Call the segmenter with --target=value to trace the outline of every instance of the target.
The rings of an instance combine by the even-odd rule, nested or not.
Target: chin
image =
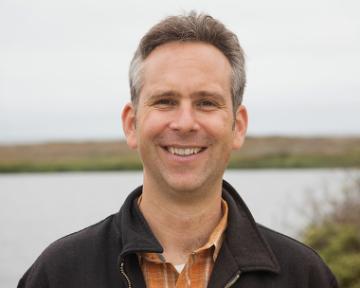
[[[182,179],[173,179],[173,181],[167,181],[168,186],[175,192],[182,193],[182,194],[186,193],[190,193],[192,194],[198,192],[200,192],[203,188],[207,186],[207,184],[202,181],[198,181],[201,179],[190,179],[193,177],[186,177],[182,176]]]
[[[184,194],[185,193],[193,193],[193,192],[198,190],[199,187],[195,185],[191,184],[183,183],[177,183],[169,186],[173,189],[173,191]]]

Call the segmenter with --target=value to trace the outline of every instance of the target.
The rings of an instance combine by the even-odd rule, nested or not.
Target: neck
[[[181,264],[186,262],[190,253],[201,247],[208,239],[211,233],[219,222],[222,216],[221,207],[221,183],[216,187],[212,187],[212,191],[205,191],[208,193],[201,193],[203,197],[196,197],[198,193],[196,191],[192,191],[194,197],[188,197],[189,195],[182,197],[173,192],[165,191],[161,191],[154,189],[146,185],[146,181],[144,181],[143,193],[140,204],[140,208],[152,231],[164,249],[163,255],[167,261],[176,264]]]

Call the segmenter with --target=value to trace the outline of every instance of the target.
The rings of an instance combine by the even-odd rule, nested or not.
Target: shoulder
[[[45,259],[50,257],[52,259],[59,257],[63,259],[65,256],[73,258],[79,256],[83,253],[90,251],[93,251],[93,247],[100,245],[105,244],[110,238],[115,236],[113,232],[114,227],[111,225],[113,221],[113,215],[112,215],[97,223],[87,227],[79,231],[72,233],[57,240],[48,246],[44,251],[40,257]]]
[[[306,279],[311,283],[331,283],[332,287],[337,287],[336,280],[334,276],[317,252],[308,246],[292,238],[280,233],[258,224],[258,228],[261,234],[263,235],[277,259],[281,268],[281,274],[290,275],[293,277],[300,277],[301,281]],[[307,275],[307,278],[302,276]]]
[[[118,248],[118,241],[116,225],[113,225],[114,215],[112,215],[95,224],[61,238],[49,245],[42,253],[21,279],[18,287],[50,287],[50,282],[52,287],[66,287],[67,279],[73,277],[78,278],[82,275],[86,275],[90,271],[95,271],[98,269],[97,265],[107,266],[103,261],[116,261],[116,251],[111,251]],[[114,252],[115,257],[106,257]]]
[[[257,226],[262,235],[264,236],[270,245],[275,254],[278,255],[290,250],[300,257],[302,256],[308,258],[308,257],[318,259],[319,257],[317,253],[313,249],[306,245],[292,238],[281,233],[266,227],[258,223]]]

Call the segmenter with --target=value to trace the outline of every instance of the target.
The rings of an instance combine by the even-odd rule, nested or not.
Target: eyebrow
[[[172,98],[180,98],[182,94],[174,90],[166,90],[164,91],[157,91],[150,95],[146,102],[148,103],[157,102],[155,101],[165,98],[163,97]],[[200,90],[190,94],[190,98],[195,99],[204,97],[208,97],[216,100],[220,102],[221,103],[225,101],[225,97],[221,94],[213,91]]]
[[[191,94],[191,97],[197,98],[198,97],[210,97],[218,100],[219,101],[224,101],[225,99],[224,95],[221,94],[213,91],[200,90],[202,91],[198,91]]]
[[[173,90],[168,90],[166,91],[162,91],[156,92],[150,95],[150,98],[149,96],[148,101],[154,101],[158,99],[160,99],[166,97],[172,97],[170,98],[180,97],[180,93],[177,92]]]

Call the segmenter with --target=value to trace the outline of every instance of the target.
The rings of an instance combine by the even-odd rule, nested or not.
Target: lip
[[[207,149],[207,147],[196,145],[167,145],[165,146],[161,146],[161,150],[164,151],[167,157],[168,158],[173,161],[182,163],[195,161],[201,157]],[[184,149],[200,148],[200,151],[194,154],[186,155],[180,155],[174,154],[169,151],[169,147]]]
[[[190,146],[184,147],[170,146],[166,146],[165,149],[169,152],[174,155],[183,156],[183,157],[190,156],[194,154],[197,154],[204,150],[203,147],[199,146]]]

